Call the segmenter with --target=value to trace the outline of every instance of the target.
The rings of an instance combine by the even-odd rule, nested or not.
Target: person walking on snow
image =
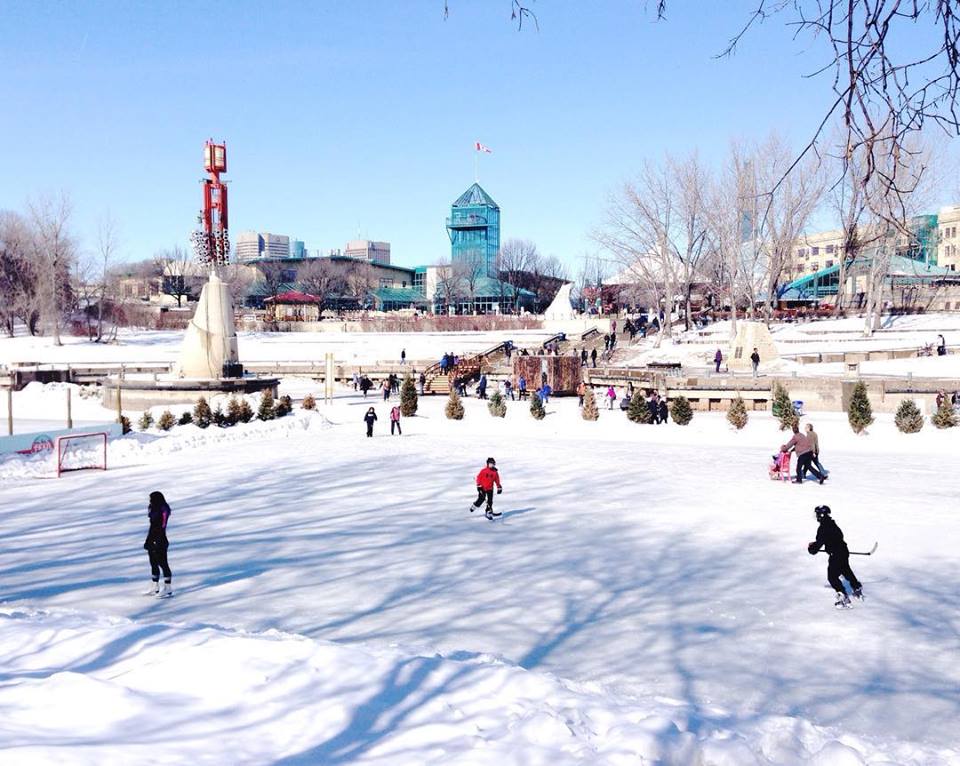
[[[502,486],[494,457],[489,457],[486,462],[486,466],[476,476],[477,499],[469,506],[472,513],[486,503],[485,517],[491,520],[502,514],[493,510],[493,490],[496,485],[498,495],[502,493]]]
[[[723,355],[722,354],[721,349],[718,348],[714,356],[715,370],[716,374],[720,372],[720,366],[723,359]]]
[[[842,531],[831,517],[831,511],[828,506],[823,505],[815,507],[815,515],[819,525],[815,541],[809,543],[807,548],[810,555],[815,555],[823,548],[829,556],[827,574],[828,581],[837,593],[836,608],[850,608],[851,601],[840,578],[843,577],[850,584],[854,598],[863,601],[862,585],[853,572],[849,563],[849,550],[844,540]]]
[[[391,385],[389,377],[384,379],[381,386],[383,395],[383,401],[387,401],[390,395],[391,389]]]
[[[608,400],[608,409],[613,411],[616,398],[616,392],[614,386],[609,386],[607,391],[606,396]]]
[[[401,356],[400,354],[401,361],[401,365],[405,365],[406,361],[406,355],[405,348],[401,350]]]
[[[661,424],[666,424],[668,420],[668,414],[669,414],[667,401],[666,398],[660,398],[658,405],[658,417]]]
[[[169,545],[166,530],[171,510],[162,493],[158,491],[150,492],[148,508],[149,530],[143,545],[148,554],[151,569],[152,585],[145,595],[153,595],[163,599],[172,596],[172,573],[168,563],[167,555]],[[164,577],[164,582],[161,591],[159,579],[161,569]]]
[[[518,391],[520,400],[525,400],[527,397],[527,382],[525,377],[522,373],[518,380]]]
[[[594,347],[591,351],[590,356],[593,368],[596,368],[597,354],[597,349]]]
[[[760,356],[757,348],[755,347],[750,357],[752,365],[753,375],[754,378],[758,377],[758,368],[760,361]]]
[[[374,408],[370,406],[363,419],[366,424],[367,429],[366,433],[367,437],[373,437],[373,424],[378,419]]]
[[[487,378],[485,374],[481,374],[478,386],[478,398],[483,399],[487,398],[486,394],[487,384]]]
[[[394,435],[394,429],[396,429],[397,435],[402,435],[400,420],[401,412],[399,406],[395,405],[392,408],[390,412],[391,430],[391,435]]]
[[[801,484],[807,472],[811,472],[822,485],[827,477],[812,466],[813,454],[813,447],[809,438],[800,432],[796,422],[792,425],[793,435],[789,442],[781,447],[781,452],[795,451],[798,457],[796,472],[794,483]]]
[[[813,454],[812,465],[821,473],[826,477],[829,475],[829,471],[822,466],[819,460],[819,439],[811,423],[807,423],[805,427],[807,438],[810,440]]]

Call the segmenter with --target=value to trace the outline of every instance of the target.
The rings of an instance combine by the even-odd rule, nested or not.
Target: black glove
[[[502,487],[498,487],[497,490],[497,495],[502,494]]]
[[[807,547],[808,553],[812,555],[816,555],[819,551],[819,544],[815,542],[810,542]]]

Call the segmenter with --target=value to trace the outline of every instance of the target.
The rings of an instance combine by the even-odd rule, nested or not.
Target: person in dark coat
[[[362,393],[365,398],[368,392],[373,386],[373,384],[369,377],[363,375],[360,380],[359,386]]]
[[[753,376],[755,379],[758,375],[758,369],[760,361],[760,356],[757,348],[755,347],[750,357],[752,366]]]
[[[723,359],[722,351],[718,348],[715,353],[714,358],[715,368],[715,372],[719,374],[721,364]]]
[[[660,423],[665,424],[668,420],[668,406],[666,398],[661,398],[658,404],[658,415]]]
[[[657,424],[660,422],[659,415],[659,403],[656,395],[654,392],[649,399],[647,405],[652,424]]]
[[[367,429],[366,433],[367,437],[373,437],[373,428],[374,422],[378,419],[374,408],[370,406],[363,419],[366,424]]]
[[[590,356],[593,368],[596,368],[597,352],[597,348],[592,348]]]
[[[829,506],[822,505],[815,508],[815,515],[819,525],[815,541],[808,543],[808,552],[813,556],[823,548],[829,555],[827,575],[828,581],[837,593],[836,607],[841,608],[850,607],[850,599],[840,578],[845,578],[852,588],[853,597],[863,601],[862,585],[853,572],[849,563],[849,550],[844,540],[842,531],[832,518]]]
[[[479,381],[478,386],[478,397],[481,399],[486,399],[487,378],[485,374],[482,374]]]
[[[145,595],[154,595],[158,597],[168,597],[173,595],[172,586],[172,573],[168,563],[167,553],[169,545],[166,530],[171,510],[162,493],[158,491],[150,492],[148,508],[149,530],[143,546],[148,553],[151,570],[152,585]],[[163,587],[161,591],[159,580],[161,569],[164,577]]]

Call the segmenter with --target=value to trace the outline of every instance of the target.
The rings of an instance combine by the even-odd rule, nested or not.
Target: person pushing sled
[[[819,524],[816,540],[809,543],[807,547],[809,554],[816,555],[823,547],[829,556],[827,574],[828,581],[837,593],[835,607],[839,609],[851,608],[851,601],[842,582],[841,577],[847,580],[852,589],[852,595],[859,601],[863,601],[862,585],[853,572],[849,563],[850,552],[844,540],[842,531],[831,517],[831,509],[825,505],[815,507],[815,515]]]
[[[487,519],[491,520],[502,515],[500,512],[493,512],[493,490],[496,485],[498,495],[502,493],[502,488],[494,457],[489,457],[486,462],[486,466],[479,472],[476,478],[477,498],[470,506],[470,512],[477,510],[486,502],[486,508],[485,515]]]

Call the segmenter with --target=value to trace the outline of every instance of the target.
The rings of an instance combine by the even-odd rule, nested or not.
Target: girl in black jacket
[[[364,422],[366,423],[367,429],[366,434],[368,438],[373,436],[373,424],[378,419],[373,407],[370,407],[364,417]]]
[[[166,529],[171,510],[161,492],[155,491],[149,495],[148,515],[150,522],[149,530],[143,546],[148,553],[151,568],[152,586],[144,595],[154,595],[161,598],[173,596],[172,585],[172,573],[168,563],[167,554],[169,544],[166,534]],[[160,589],[159,578],[161,568],[164,576],[163,590]]]

